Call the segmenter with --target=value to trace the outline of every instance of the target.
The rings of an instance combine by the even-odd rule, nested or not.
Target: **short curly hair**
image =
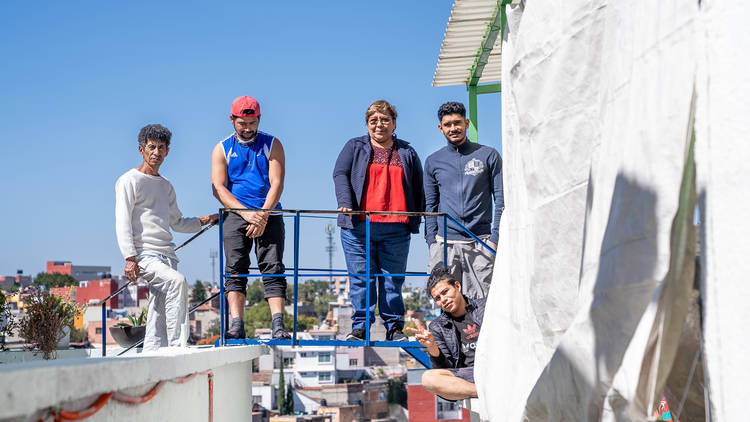
[[[466,111],[465,107],[462,103],[458,102],[447,102],[440,106],[437,113],[438,119],[440,122],[444,116],[452,114],[459,114],[462,118],[466,119]]]
[[[384,100],[377,100],[370,105],[367,109],[365,115],[365,121],[367,122],[371,116],[377,112],[384,114],[389,114],[394,121],[396,121],[398,113],[393,105],[388,102]]]
[[[436,285],[442,281],[446,281],[450,285],[455,286],[458,282],[452,275],[450,271],[446,268],[441,265],[438,265],[432,270],[430,275],[428,278],[426,286],[426,291],[429,296],[434,299],[432,295],[432,291]]]
[[[138,142],[140,146],[145,148],[148,140],[151,140],[155,142],[164,142],[168,148],[170,144],[172,133],[165,127],[159,124],[149,124],[141,129],[138,136]]]

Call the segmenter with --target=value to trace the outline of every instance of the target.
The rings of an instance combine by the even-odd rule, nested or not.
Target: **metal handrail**
[[[420,350],[423,346],[417,342],[405,342],[371,341],[370,336],[370,283],[372,277],[383,276],[430,276],[422,272],[406,272],[402,274],[392,274],[370,273],[370,228],[372,215],[386,215],[432,217],[443,217],[443,264],[447,263],[447,224],[449,219],[464,232],[494,255],[496,251],[475,235],[453,217],[445,213],[437,212],[357,211],[277,209],[220,208],[219,213],[219,223],[220,313],[220,337],[216,342],[216,346],[239,344],[291,345],[296,346],[311,345],[359,346],[400,347],[405,349],[427,367],[429,367],[429,357]],[[335,271],[339,275],[366,277],[366,289],[365,341],[321,340],[298,340],[297,335],[297,325],[298,313],[297,306],[299,277],[320,275],[324,272],[331,274]],[[275,215],[292,214],[294,221],[294,264],[292,269],[287,269],[281,274],[245,274],[233,275],[224,273],[223,234],[223,220],[227,212],[271,213]],[[289,270],[294,280],[293,285],[293,323],[291,340],[226,339],[225,334],[229,322],[228,307],[224,285],[224,279],[256,276],[269,277],[286,277]],[[365,217],[366,231],[365,235],[366,249],[366,273],[350,273],[346,270],[299,268],[299,230],[301,214],[360,215]],[[299,271],[310,271],[311,273],[303,273]]]
[[[207,303],[215,298],[220,295],[218,291],[212,295],[189,309],[188,314],[189,315],[193,313],[201,306]],[[125,349],[116,355],[120,356],[134,348],[139,346],[143,344],[144,340],[145,339],[141,339],[141,340]]]
[[[101,306],[102,322],[102,356],[106,356],[107,343],[106,338],[107,334],[106,319],[106,303],[112,298],[119,294],[132,284],[137,282],[135,280],[131,280],[111,294],[99,302],[96,306]],[[174,249],[177,251],[191,242],[198,237],[206,232],[212,227],[218,223],[216,222],[212,222]],[[126,349],[130,351],[130,348]]]

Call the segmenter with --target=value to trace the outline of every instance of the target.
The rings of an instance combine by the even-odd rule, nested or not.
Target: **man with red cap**
[[[243,209],[281,209],[280,199],[283,189],[285,169],[285,157],[281,142],[273,136],[258,130],[261,113],[258,101],[250,96],[242,96],[235,99],[231,107],[230,120],[234,128],[234,133],[216,145],[212,154],[212,182],[214,195],[226,208]],[[275,277],[270,275],[284,273],[283,256],[285,232],[282,216],[265,211],[232,212],[225,214],[223,230],[227,274],[249,274],[250,252],[254,244],[258,266],[261,272],[270,276],[263,276],[264,294],[272,314],[272,338],[277,339],[289,339],[291,335],[284,329],[283,314],[286,292],[286,281],[284,277]],[[246,277],[226,278],[225,285],[231,318],[231,324],[226,333],[226,338],[246,338],[243,320],[247,281]]]

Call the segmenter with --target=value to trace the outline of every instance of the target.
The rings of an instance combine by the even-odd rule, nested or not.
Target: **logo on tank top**
[[[483,163],[479,160],[475,158],[469,161],[465,166],[464,171],[466,175],[476,176],[482,173],[484,169]]]

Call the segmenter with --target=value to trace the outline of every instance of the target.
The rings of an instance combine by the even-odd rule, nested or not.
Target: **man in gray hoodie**
[[[497,248],[499,223],[504,206],[502,178],[502,159],[494,148],[469,141],[466,132],[469,125],[464,105],[457,102],[447,102],[438,109],[439,129],[447,141],[447,145],[433,153],[426,159],[424,169],[424,185],[427,212],[444,212],[455,219],[493,249]],[[445,265],[456,280],[461,281],[464,296],[474,299],[485,298],[488,292],[494,263],[494,253],[478,242],[449,219],[447,227],[447,262],[444,262],[443,218],[426,217],[425,235],[430,251],[429,271],[439,265]]]

